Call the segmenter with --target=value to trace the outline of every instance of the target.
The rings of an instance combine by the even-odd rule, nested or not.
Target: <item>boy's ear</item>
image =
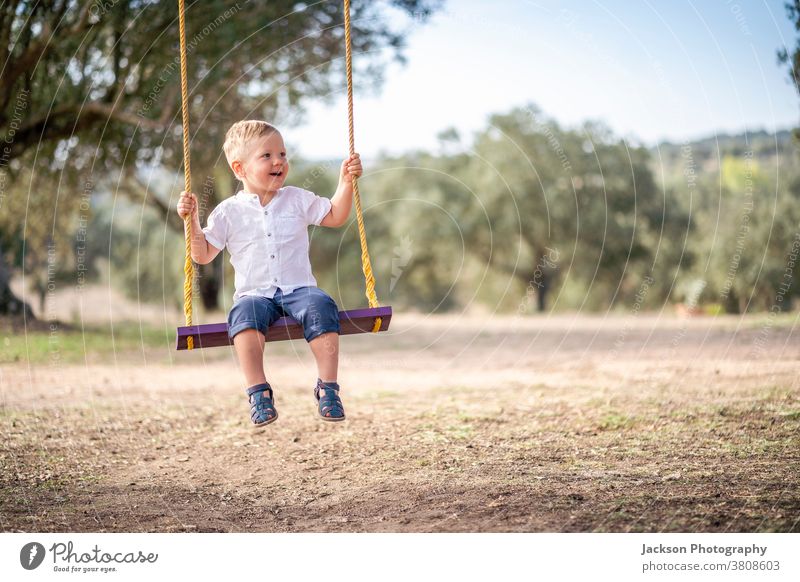
[[[234,160],[231,164],[231,168],[237,178],[243,177],[243,166],[241,162],[237,160]]]

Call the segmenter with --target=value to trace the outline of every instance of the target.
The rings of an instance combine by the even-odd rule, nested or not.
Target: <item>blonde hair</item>
[[[226,134],[223,149],[230,167],[234,160],[241,160],[246,156],[249,143],[258,138],[273,133],[280,133],[276,127],[264,121],[258,120],[242,120],[232,125]]]

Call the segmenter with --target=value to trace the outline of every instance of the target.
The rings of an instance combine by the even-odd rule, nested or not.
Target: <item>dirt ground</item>
[[[252,430],[239,371],[230,348],[178,353],[165,348],[112,354],[103,361],[90,358],[84,363],[11,364],[0,368],[0,530],[5,531],[201,532],[398,531],[433,532],[628,531],[798,531],[800,518],[800,342],[792,327],[774,327],[764,318],[701,318],[685,320],[643,314],[629,317],[396,317],[388,334],[343,337],[340,380],[348,421],[331,425],[316,419],[312,390],[316,376],[312,358],[304,342],[270,344],[267,356],[268,376],[275,388],[280,419],[264,429]]]

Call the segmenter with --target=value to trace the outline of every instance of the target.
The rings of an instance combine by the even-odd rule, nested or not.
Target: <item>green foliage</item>
[[[737,139],[724,135],[717,150],[704,141],[678,146],[667,144],[661,148],[674,188],[682,191],[691,213],[693,235],[680,238],[691,267],[682,271],[674,296],[675,300],[722,305],[727,312],[735,312],[786,309],[797,294],[797,266],[791,266],[792,244],[799,232],[800,216],[798,209],[798,172],[796,168],[796,151],[787,131],[774,136],[755,134]]]
[[[63,285],[73,285],[77,283],[78,265],[76,234],[92,215],[89,202],[71,194],[82,187],[72,176],[64,176],[60,182],[50,175],[35,175],[28,168],[18,172],[15,182],[9,182],[0,202],[0,252],[4,253],[5,260],[12,268],[24,270],[29,287],[37,296],[39,312],[44,312],[46,294]],[[65,195],[56,197],[53,193],[60,191]]]
[[[457,222],[443,204],[439,180],[448,178],[432,166],[436,161],[433,156],[425,155],[417,159],[412,167],[406,160],[386,159],[379,161],[376,168],[367,168],[367,175],[359,181],[368,244],[378,297],[385,304],[391,304],[401,309],[416,309],[427,311],[452,309],[460,303],[453,295],[455,279],[465,256]],[[343,307],[354,307],[366,304],[357,221],[353,210],[350,222],[340,229],[316,228],[311,230],[311,261],[318,284],[331,293]],[[339,160],[315,164],[301,163],[292,171],[292,183],[314,191],[319,195],[328,196],[335,190],[338,177]],[[419,229],[419,216],[425,216],[425,229]]]
[[[370,246],[378,260],[376,275],[380,283],[381,296],[388,302],[403,308],[429,312],[452,309],[460,304],[453,290],[459,281],[463,281],[463,267],[467,252],[464,244],[461,226],[458,221],[458,208],[466,198],[466,194],[447,166],[450,161],[422,153],[410,155],[404,159],[383,159],[379,168],[364,180],[364,189],[371,203],[367,226],[370,232],[380,234],[369,238]]]
[[[127,297],[143,303],[154,303],[172,307],[181,307],[183,303],[183,284],[184,240],[182,236],[168,228],[161,217],[150,207],[133,204],[124,199],[115,199],[113,206],[102,207],[92,232],[102,237],[107,228],[109,244],[107,251],[109,262],[107,275],[110,284],[123,291]]]
[[[631,265],[644,265],[652,256],[648,241],[664,219],[663,204],[648,166],[649,152],[616,139],[602,124],[588,124],[576,130],[563,129],[532,105],[492,117],[488,128],[477,135],[471,154],[459,174],[476,197],[474,206],[464,208],[458,219],[468,237],[468,247],[477,253],[492,270],[516,281],[518,289],[530,289],[536,294],[557,294],[561,284],[577,286],[581,290],[566,307],[600,308],[631,297],[635,288],[631,281],[639,278],[630,269]]]
[[[787,64],[788,72],[788,78],[800,94],[800,40],[796,39],[793,51],[791,52],[785,47],[778,51],[778,58],[780,62]],[[800,0],[793,0],[784,4],[788,19],[794,24],[796,30],[800,30]]]
[[[467,146],[455,131],[443,132],[441,154],[414,152],[398,158],[384,159],[362,181],[368,217],[369,238],[380,298],[403,309],[461,309],[477,301],[489,309],[528,311],[546,283],[552,302],[546,309],[659,309],[670,302],[709,303],[709,310],[771,309],[786,269],[789,251],[798,225],[798,180],[793,169],[776,181],[773,167],[787,168],[794,151],[786,135],[753,134],[747,143],[740,137],[720,136],[718,150],[711,139],[679,145],[662,144],[654,153],[617,138],[604,126],[591,123],[577,129],[564,129],[531,106],[493,117]],[[355,232],[352,245],[341,244],[341,236],[322,232],[318,241],[330,240],[328,249],[320,249],[319,262],[330,266],[321,256],[338,256],[337,268],[326,275],[326,282],[336,273],[348,281],[361,280]],[[744,246],[739,243],[746,189],[752,202]],[[784,291],[784,309],[798,290],[795,283]]]

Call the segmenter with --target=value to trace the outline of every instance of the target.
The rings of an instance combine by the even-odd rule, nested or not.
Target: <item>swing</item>
[[[361,247],[361,257],[369,308],[339,312],[341,335],[369,332],[375,333],[388,330],[392,314],[391,306],[379,306],[374,288],[375,284],[368,249],[357,179],[353,176],[353,194]],[[192,325],[192,295],[193,267],[191,256],[191,215],[186,220],[185,254],[184,309],[186,325],[177,329],[177,349],[182,350],[230,345],[234,342],[229,338],[227,323]],[[189,144],[188,93],[187,87],[184,0],[179,0],[179,14],[183,141],[185,191],[191,192]],[[346,65],[350,155],[354,153],[354,137],[350,13],[349,0],[344,0]],[[292,318],[283,317],[270,326],[265,337],[265,342],[304,338],[302,326]]]

